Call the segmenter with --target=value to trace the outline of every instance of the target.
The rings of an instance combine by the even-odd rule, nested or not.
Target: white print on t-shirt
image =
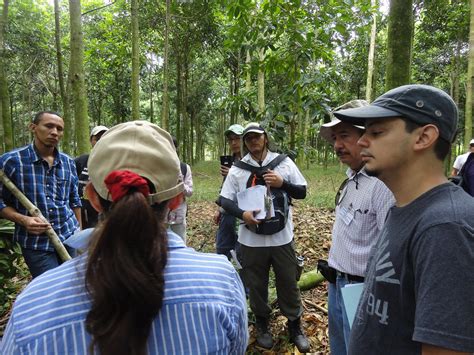
[[[389,302],[380,298],[378,298],[371,292],[374,288],[372,283],[383,282],[393,284],[400,285],[400,281],[396,277],[392,277],[396,274],[393,264],[390,260],[390,253],[387,249],[389,244],[389,240],[384,240],[385,235],[381,235],[381,242],[374,256],[376,260],[375,268],[368,270],[369,274],[367,276],[368,284],[365,293],[367,294],[362,297],[366,300],[365,310],[362,302],[359,308],[357,317],[360,325],[363,319],[362,312],[366,311],[368,315],[379,317],[379,324],[388,325],[389,313]]]
[[[388,270],[381,275],[376,276],[376,281],[380,282],[384,282],[396,284],[400,284],[399,280],[395,278],[391,278],[391,276],[395,275],[395,270],[392,263],[389,259],[390,255],[390,252],[383,253],[388,246],[388,240],[387,240],[381,244],[380,249],[381,251],[379,255],[382,255],[378,259],[376,265],[376,272],[377,274],[382,270],[389,268]]]

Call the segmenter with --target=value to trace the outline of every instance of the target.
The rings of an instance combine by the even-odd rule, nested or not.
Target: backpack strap
[[[183,180],[185,179],[187,172],[187,164],[183,162],[180,162],[180,169],[183,176]]]
[[[282,162],[287,156],[286,154],[280,154],[276,157],[266,165],[261,167],[258,167],[241,161],[234,162],[234,166],[235,166],[242,169],[250,171],[252,173],[263,174],[266,170],[270,169],[272,170]]]

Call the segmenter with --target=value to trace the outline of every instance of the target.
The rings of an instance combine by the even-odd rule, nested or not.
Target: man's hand
[[[42,220],[41,218],[37,217],[24,216],[24,218],[22,218],[22,224],[30,234],[38,235],[43,233],[47,231],[51,226],[50,224]]]
[[[227,176],[230,169],[230,168],[224,165],[221,165],[220,167],[220,171],[221,175],[225,177],[226,176]]]
[[[283,184],[283,180],[282,176],[277,173],[273,170],[269,169],[263,176],[266,185],[271,186],[269,187],[280,188]]]
[[[219,225],[220,220],[221,216],[220,210],[218,209],[215,213],[213,217],[213,221],[215,225]]]
[[[254,225],[259,224],[262,222],[256,219],[255,220],[255,215],[259,213],[260,211],[261,210],[257,210],[253,211],[245,211],[242,216],[243,220],[244,220],[245,224],[250,225]]]

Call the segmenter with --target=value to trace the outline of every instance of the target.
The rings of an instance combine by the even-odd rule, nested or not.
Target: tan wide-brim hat
[[[336,108],[330,113],[331,121],[322,125],[319,132],[320,136],[331,144],[335,143],[332,137],[332,128],[341,123],[342,121],[335,117],[332,112],[336,112],[336,111],[350,108],[354,108],[367,106],[369,105],[368,101],[356,99],[358,100],[352,100]],[[365,130],[365,126],[355,125],[353,126],[359,129]]]
[[[179,181],[180,166],[179,159],[175,150],[172,139],[169,133],[157,126],[147,121],[130,121],[113,127],[106,132],[93,148],[89,158],[88,165],[89,178],[98,194],[104,199],[112,201],[104,181],[110,172],[117,170],[129,170],[149,180],[154,186],[156,192],[148,196],[150,204],[160,203],[176,196],[184,190],[183,183]]]

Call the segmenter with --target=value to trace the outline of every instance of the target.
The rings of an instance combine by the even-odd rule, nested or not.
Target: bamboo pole
[[[0,178],[5,187],[7,187],[11,192],[28,211],[31,216],[40,218],[47,223],[49,223],[38,208],[22,193],[6,175],[2,169],[0,169]],[[47,235],[61,259],[61,260],[66,261],[71,259],[71,257],[57,235],[51,226],[46,232]]]

